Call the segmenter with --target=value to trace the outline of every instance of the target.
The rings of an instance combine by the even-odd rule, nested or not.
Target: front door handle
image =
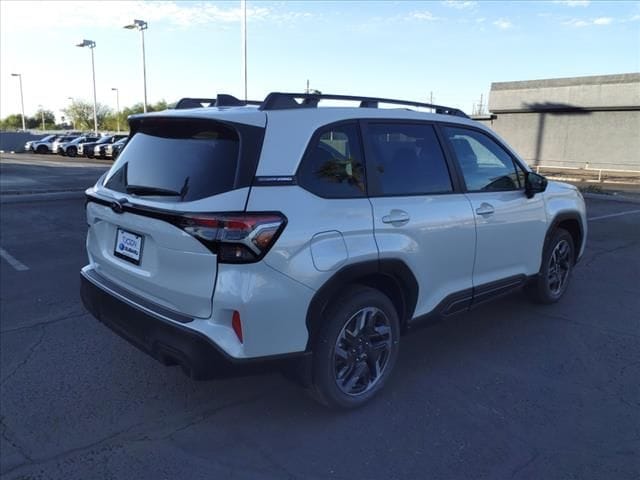
[[[391,224],[394,226],[401,226],[407,223],[411,219],[408,213],[402,210],[393,209],[389,214],[382,217],[382,222],[387,224]]]
[[[494,208],[491,204],[484,202],[475,210],[478,215],[485,216],[493,214],[495,212]]]

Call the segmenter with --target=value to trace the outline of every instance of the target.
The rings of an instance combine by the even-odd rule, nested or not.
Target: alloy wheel
[[[571,248],[569,244],[566,240],[562,240],[557,243],[552,252],[549,261],[547,279],[550,292],[555,296],[561,294],[567,283],[571,267]]]
[[[390,322],[386,315],[381,309],[374,307],[366,307],[355,313],[344,325],[336,341],[334,348],[334,371],[336,384],[343,393],[353,396],[358,396],[368,391],[378,383],[384,372],[390,357],[393,339]]]

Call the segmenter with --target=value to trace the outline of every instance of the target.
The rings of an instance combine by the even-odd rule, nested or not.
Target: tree
[[[122,111],[123,116],[126,118],[130,115],[134,115],[136,114],[143,113],[144,112],[144,108],[142,103],[137,103],[129,107],[125,107]]]
[[[167,102],[163,99],[156,103],[148,106],[148,111],[161,111],[165,110],[169,107],[168,106]]]
[[[121,111],[125,116],[125,118],[131,115],[142,113],[144,112],[144,107],[142,103],[137,103],[130,107],[126,107]],[[147,104],[147,112],[152,112],[166,110],[168,106],[167,102],[163,99],[154,104]]]
[[[81,130],[85,129],[90,130],[94,129],[93,112],[93,104],[89,102],[74,99],[71,104],[67,109],[63,110],[65,114],[73,123],[75,129]],[[104,128],[104,122],[107,116],[110,115],[111,111],[107,106],[97,103],[96,113],[98,124],[98,128]]]
[[[53,112],[49,110],[45,110],[41,108],[36,113],[33,117],[28,117],[24,120],[28,129],[42,129],[42,119],[44,115],[44,119],[45,129],[51,129],[55,128],[55,116]]]
[[[0,121],[0,128],[3,130],[15,130],[22,129],[22,118],[21,114],[12,114],[7,116],[4,120]],[[25,122],[26,124],[26,117]]]
[[[140,102],[121,110],[119,117],[119,125],[121,131],[128,131],[128,117],[131,115],[139,114],[144,112],[144,105]],[[118,116],[117,112],[111,111],[105,118],[103,124],[103,128],[110,131],[116,131],[118,127]],[[147,109],[148,112],[161,111],[165,110],[170,107],[165,100],[161,100],[154,104],[148,104]]]

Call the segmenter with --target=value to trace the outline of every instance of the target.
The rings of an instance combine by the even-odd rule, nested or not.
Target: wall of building
[[[24,151],[24,146],[27,141],[36,140],[44,137],[47,134],[33,134],[29,132],[0,132],[0,150],[4,152],[14,152],[18,153]]]
[[[640,170],[640,73],[630,74],[518,82],[492,83],[488,110],[493,114],[477,119],[493,129],[518,151],[521,156],[531,165],[562,166],[630,170]]]

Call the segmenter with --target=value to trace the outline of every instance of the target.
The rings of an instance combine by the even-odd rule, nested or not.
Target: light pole
[[[120,130],[120,125],[119,120],[120,116],[119,97],[119,89],[115,87],[114,86],[111,90],[116,92],[117,113],[117,131],[119,134]]]
[[[145,114],[147,111],[147,97],[146,74],[146,63],[145,50],[144,31],[149,27],[146,21],[135,19],[132,24],[125,25],[124,28],[127,29],[135,29],[139,30],[141,34],[142,50],[143,77],[144,99],[143,106]]]
[[[44,110],[42,105],[38,105],[39,108],[41,113],[42,125],[42,129],[44,132],[45,128],[45,125]]]
[[[23,92],[22,81],[22,77],[21,73],[12,73],[11,76],[18,77],[19,79],[20,90],[21,104],[22,124],[22,128],[24,132],[26,130],[25,117],[24,111]]]
[[[97,106],[96,93],[95,72],[94,55],[94,51],[93,51],[96,46],[96,42],[91,40],[84,39],[81,43],[75,45],[78,47],[88,47],[91,51],[92,68],[93,80],[93,91],[94,103],[93,107],[94,119],[94,132],[97,136]]]
[[[70,123],[71,121],[71,125],[72,129],[75,129],[75,125],[73,120],[70,115],[69,118]],[[67,99],[71,101],[72,105],[74,100],[73,97],[67,97]]]
[[[241,23],[242,45],[242,64],[243,72],[244,94],[245,103],[248,99],[247,88],[248,81],[247,60],[247,15],[246,0],[241,0],[242,19]]]

